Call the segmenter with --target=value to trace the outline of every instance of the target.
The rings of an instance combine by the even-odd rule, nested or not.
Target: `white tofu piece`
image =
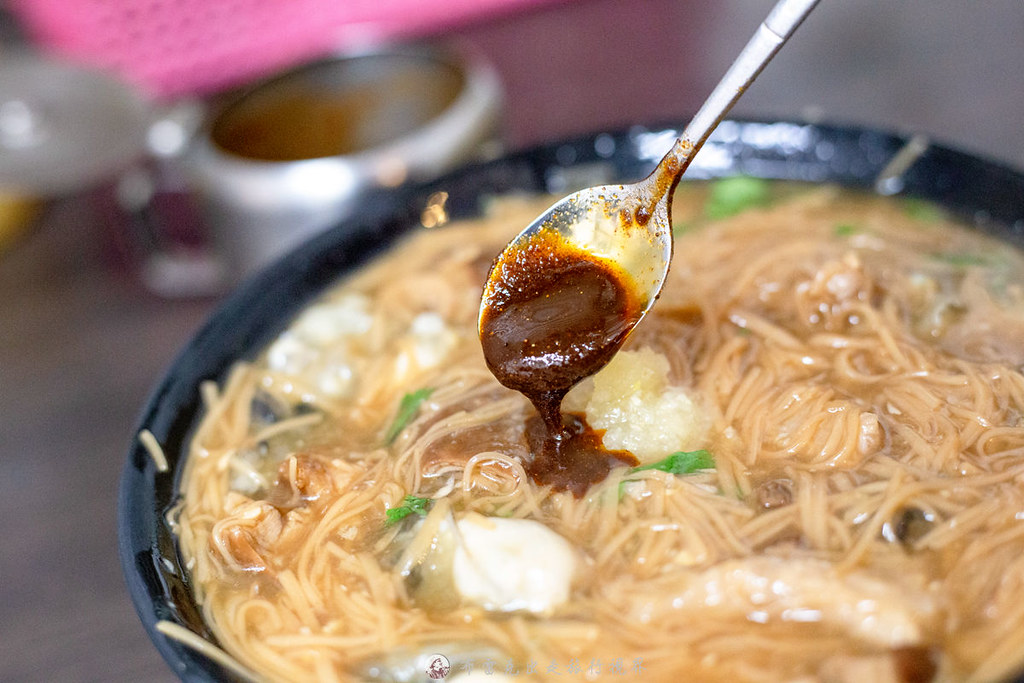
[[[267,350],[267,364],[270,369],[289,375],[296,376],[308,372],[317,377],[316,389],[325,395],[337,398],[350,395],[357,379],[349,362],[349,343],[369,331],[373,321],[367,297],[351,294],[335,301],[319,303],[310,307],[295,322],[292,327],[281,334]]]
[[[453,561],[453,576],[456,589],[464,600],[477,604],[488,610],[506,612],[524,611],[539,614],[549,614],[568,599],[578,560],[577,553],[567,540],[541,523],[532,520],[496,518],[470,513],[456,523],[459,537]]]

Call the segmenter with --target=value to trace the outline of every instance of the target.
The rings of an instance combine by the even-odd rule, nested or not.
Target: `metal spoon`
[[[510,242],[496,260],[485,286],[480,309],[480,324],[496,298],[507,298],[508,292],[502,290],[499,273],[534,244],[556,237],[585,254],[616,265],[629,275],[643,314],[653,305],[668,273],[673,247],[670,213],[672,195],[681,176],[715,127],[814,7],[819,0],[780,0],[775,6],[665,157],[648,177],[634,184],[592,187],[575,193],[556,203]]]

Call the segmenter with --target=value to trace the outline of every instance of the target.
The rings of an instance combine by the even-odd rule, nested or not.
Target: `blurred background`
[[[357,176],[371,183],[393,184],[471,159],[579,133],[646,122],[686,122],[771,7],[769,0],[474,0],[401,1],[167,0],[10,0],[0,7],[0,539],[0,681],[156,681],[173,679],[139,624],[123,586],[116,550],[115,508],[118,477],[137,413],[171,359],[236,281],[268,254],[233,263],[251,237],[231,232],[256,220],[251,197],[287,186],[274,164],[225,158],[209,140],[211,127],[262,79],[286,73],[268,92],[306,77],[316,115],[318,99],[336,83],[318,71],[293,70],[324,56],[379,51],[381,44],[446,56],[441,72],[459,75],[425,91],[416,88],[438,74],[398,74],[375,82],[373,70],[345,72],[391,127],[367,135],[368,161],[320,166],[302,184],[330,195]],[[1017,0],[825,0],[736,107],[734,115],[862,124],[917,134],[1020,168],[1024,167],[1024,4]],[[390,142],[400,139],[421,156],[414,133],[444,114],[447,129],[429,131],[437,157],[419,169]],[[352,198],[332,195],[311,220],[310,231],[343,215]],[[258,111],[250,125],[269,126],[278,119]],[[390,105],[400,100],[406,108],[392,121]]]

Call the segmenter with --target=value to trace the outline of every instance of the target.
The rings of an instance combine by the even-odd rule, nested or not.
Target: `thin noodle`
[[[139,441],[144,447],[151,457],[158,472],[165,472],[169,470],[167,459],[161,446],[153,434],[147,429],[142,429],[138,436]]]
[[[941,220],[923,227],[898,201],[780,188],[793,196],[719,221],[699,215],[707,189],[683,184],[683,219],[698,226],[677,237],[674,262],[659,301],[623,348],[660,357],[656,378],[627,377],[609,400],[596,380],[579,389],[579,410],[637,430],[642,442],[675,444],[642,459],[649,465],[677,450],[708,450],[715,467],[688,474],[618,467],[579,497],[532,481],[525,424],[534,412],[526,398],[499,385],[484,364],[477,328],[481,286],[492,255],[538,212],[536,203],[498,203],[495,216],[420,233],[323,296],[274,353],[295,363],[270,366],[266,355],[235,365],[221,384],[200,384],[204,413],[189,442],[179,507],[168,513],[201,613],[241,676],[252,670],[274,681],[396,679],[423,654],[442,652],[453,662],[546,682],[601,676],[619,660],[625,677],[706,681],[857,680],[857,672],[891,670],[895,651],[935,653],[941,680],[993,680],[1016,676],[1024,664],[1024,354],[1016,335],[1024,256]],[[541,523],[564,540],[576,560],[568,600],[543,613],[490,613],[460,592],[454,550],[470,536],[457,523],[469,513]],[[526,583],[536,548],[520,548],[525,565],[503,560],[499,572]],[[694,403],[692,425],[672,398],[682,392]],[[947,262],[937,254],[976,254],[980,265]],[[139,435],[160,470],[156,439]],[[981,337],[978,320],[994,321]]]
[[[160,633],[189,647],[223,667],[247,680],[255,682],[265,680],[241,664],[230,655],[193,632],[173,622],[158,619],[154,627]]]

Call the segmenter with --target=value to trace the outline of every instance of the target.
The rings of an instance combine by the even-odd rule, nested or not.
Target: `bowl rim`
[[[512,191],[565,193],[579,186],[642,177],[653,167],[686,123],[677,121],[601,131],[542,144],[489,161],[470,164],[428,182],[369,193],[358,211],[335,227],[308,240],[247,280],[217,306],[160,377],[135,423],[117,491],[118,548],[123,575],[135,609],[152,642],[175,674],[185,681],[241,680],[236,674],[156,630],[157,620],[168,620],[212,638],[195,605],[166,516],[175,499],[180,480],[179,457],[199,415],[198,384],[205,379],[222,380],[231,363],[262,350],[300,308],[341,277],[376,256],[417,224],[421,209],[434,192],[449,191],[448,207],[453,219],[478,213],[481,197]],[[921,138],[862,126],[769,119],[728,119],[721,124],[687,173],[687,181],[741,174],[773,179],[825,182],[868,190],[893,158]],[[896,194],[931,200],[1012,243],[1024,248],[1024,173],[997,162],[939,144],[926,144],[900,176]],[[170,469],[160,473],[137,435],[146,428],[165,449]]]

